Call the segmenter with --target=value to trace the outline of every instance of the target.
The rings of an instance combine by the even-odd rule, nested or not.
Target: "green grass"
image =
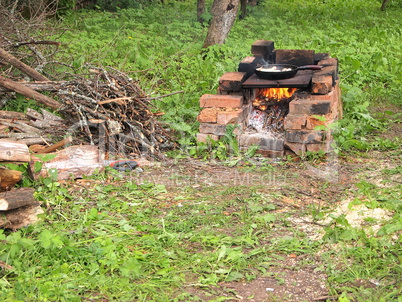
[[[277,181],[294,180],[285,186],[286,197],[280,189],[262,195],[262,186],[197,186],[181,170],[170,178],[181,183],[172,189],[159,183],[138,185],[135,180],[102,174],[89,181],[62,185],[48,180],[36,184],[36,198],[44,202],[45,213],[39,223],[14,232],[0,231],[0,260],[12,266],[13,270],[0,270],[0,298],[4,301],[136,301],[196,301],[201,298],[188,291],[189,287],[207,290],[211,299],[224,300],[213,288],[220,282],[237,281],[246,282],[268,274],[270,266],[281,264],[289,253],[319,258],[317,270],[328,273],[328,287],[333,295],[341,295],[338,301],[401,301],[401,186],[396,180],[402,171],[396,166],[383,168],[375,161],[367,172],[362,164],[354,173],[360,177],[341,196],[349,196],[354,203],[364,202],[369,207],[389,210],[393,215],[372,238],[360,229],[352,227],[342,216],[334,218],[334,223],[324,229],[326,234],[322,240],[314,241],[288,223],[287,217],[306,215],[312,220],[324,217],[334,200],[327,196],[327,189],[334,185],[324,181],[319,184],[320,198],[328,203],[290,211],[282,202],[285,198],[297,200],[307,196],[297,191],[303,166],[291,171],[292,162],[283,162],[275,167],[268,162],[258,166],[251,164],[238,170],[260,177],[262,173],[272,173]],[[168,1],[166,5],[154,4],[140,9],[120,10],[114,13],[90,11],[72,12],[64,16],[60,26],[69,29],[56,39],[64,43],[59,59],[68,61],[81,73],[85,62],[118,68],[128,73],[152,96],[184,90],[184,92],[155,102],[165,113],[164,120],[177,130],[183,148],[196,144],[193,136],[197,129],[198,100],[203,93],[215,93],[219,78],[224,72],[235,71],[240,60],[250,54],[250,46],[257,39],[274,40],[276,48],[313,49],[317,52],[329,52],[340,61],[340,74],[346,118],[337,125],[337,141],[345,153],[356,147],[364,151],[380,150],[396,164],[400,161],[400,141],[397,137],[385,138],[379,136],[391,123],[400,123],[400,113],[386,109],[402,107],[401,42],[401,3],[393,0],[385,12],[379,11],[380,1],[348,1],[281,1],[264,1],[244,20],[236,22],[225,45],[200,50],[207,30],[196,22],[195,1]],[[228,151],[228,146],[216,144],[214,151],[208,146],[197,146],[194,155],[205,157],[211,152],[216,159],[224,159]],[[377,287],[358,286],[356,280],[378,279],[381,285]],[[351,153],[347,160],[371,158],[371,153]],[[384,181],[375,184],[369,175],[375,170]],[[318,154],[310,154],[310,160],[319,163],[321,159]],[[377,114],[373,108],[384,111]]]

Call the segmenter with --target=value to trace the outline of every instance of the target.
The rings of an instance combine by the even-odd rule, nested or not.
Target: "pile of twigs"
[[[66,82],[57,93],[63,104],[60,111],[73,122],[72,132],[78,130],[84,133],[91,144],[101,145],[105,150],[113,153],[128,154],[150,153],[160,158],[160,151],[174,146],[173,140],[166,129],[155,118],[163,113],[157,111],[151,103],[152,98],[147,97],[144,91],[126,74],[110,67],[106,69],[95,67],[90,67],[91,77],[75,77],[73,81]]]

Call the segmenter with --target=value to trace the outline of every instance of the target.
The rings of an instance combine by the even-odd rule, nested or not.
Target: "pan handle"
[[[299,70],[303,70],[307,69],[314,70],[320,70],[324,67],[320,65],[304,65],[306,66],[301,66],[296,69]]]

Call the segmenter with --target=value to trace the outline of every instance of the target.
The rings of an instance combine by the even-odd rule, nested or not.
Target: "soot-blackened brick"
[[[266,60],[268,61],[269,60],[274,49],[274,43],[273,41],[265,40],[258,40],[254,42],[251,47],[251,52],[254,56],[259,57],[261,56],[262,57]]]
[[[253,56],[251,56],[244,58],[239,64],[238,68],[238,72],[245,72],[246,74],[246,78],[249,78],[253,73],[254,75],[254,71],[257,66],[258,59],[257,58]]]
[[[307,50],[287,49],[278,49],[274,52],[276,52],[276,57],[275,62],[278,64],[292,64],[297,66],[310,65],[314,64],[314,50]]]
[[[316,64],[317,65],[320,61],[331,58],[329,53],[314,53],[314,64]]]
[[[286,131],[286,141],[291,143],[308,144],[316,143],[320,143],[324,141],[327,135],[327,133],[323,131],[313,130],[308,131],[298,130],[290,130]]]
[[[220,77],[219,82],[219,90],[221,91],[236,92],[241,91],[242,87],[242,83],[247,79],[246,74],[248,73],[244,72],[227,72]]]

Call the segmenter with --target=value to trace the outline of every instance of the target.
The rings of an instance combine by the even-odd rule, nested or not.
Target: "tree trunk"
[[[204,43],[203,48],[206,48],[212,45],[219,44],[223,44],[228,35],[231,28],[235,21],[239,5],[240,0],[214,0],[212,8],[212,19],[205,42]]]
[[[246,17],[247,13],[247,5],[249,1],[247,0],[240,0],[241,6],[241,10],[240,19],[244,19]]]
[[[205,21],[202,16],[205,12],[205,0],[197,0],[197,18],[198,22],[202,23],[205,22]]]
[[[381,11],[384,11],[387,3],[389,1],[387,0],[383,0],[381,7]]]

